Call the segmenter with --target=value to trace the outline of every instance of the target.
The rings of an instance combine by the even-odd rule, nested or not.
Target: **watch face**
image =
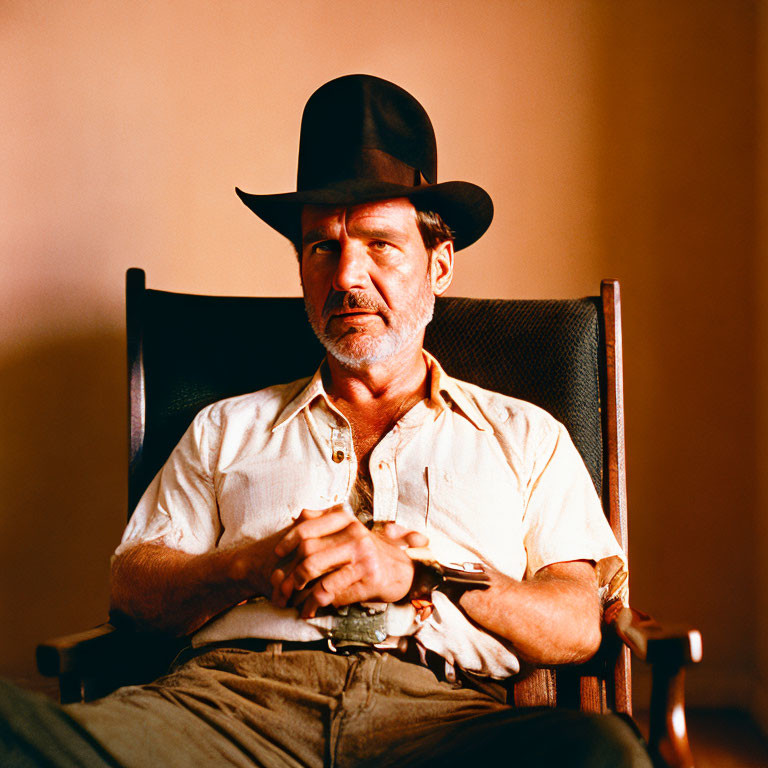
[[[485,570],[482,564],[478,562],[465,562],[463,563],[449,563],[447,567],[457,571],[460,571],[466,573],[480,573],[485,574]]]
[[[462,566],[456,567],[452,564],[451,566],[442,566],[443,584],[439,588],[453,599],[460,596],[463,592],[473,589],[487,589],[490,585],[490,578],[480,564],[474,563],[466,563]],[[468,565],[477,567],[470,569],[464,568]]]

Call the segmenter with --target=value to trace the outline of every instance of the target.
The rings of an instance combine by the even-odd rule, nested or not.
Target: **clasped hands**
[[[395,523],[388,522],[371,531],[340,504],[324,510],[304,510],[277,542],[273,552],[280,560],[268,578],[272,588],[272,603],[281,607],[292,605],[299,608],[302,618],[312,618],[319,609],[328,605],[341,606],[363,601],[395,602],[405,597],[411,588],[414,571],[413,563],[403,550],[407,547],[427,546],[428,540],[422,533],[407,530]]]

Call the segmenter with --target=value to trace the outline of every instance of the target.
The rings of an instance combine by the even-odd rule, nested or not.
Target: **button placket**
[[[431,413],[425,400],[416,405],[398,421],[373,450],[370,460],[371,477],[374,488],[373,500],[374,512],[374,521],[379,522],[397,521],[399,494],[395,456],[422,430]]]
[[[331,430],[331,458],[336,463],[342,463],[348,456],[348,449],[346,437],[340,429],[333,427]]]
[[[357,463],[351,443],[351,435],[349,430],[339,426],[331,426],[330,435],[330,456],[333,463],[339,466],[340,471],[346,470],[344,478],[343,500],[348,499],[354,484],[357,468]]]
[[[374,521],[379,522],[395,521],[397,513],[398,492],[395,468],[395,456],[393,450],[393,441],[387,437],[374,451],[371,457],[370,469],[374,492],[373,497],[373,505]]]

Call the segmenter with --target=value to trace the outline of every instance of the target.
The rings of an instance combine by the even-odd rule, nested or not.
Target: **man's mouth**
[[[344,312],[335,312],[330,315],[326,321],[329,325],[335,321],[340,324],[345,325],[362,325],[367,324],[375,318],[379,317],[378,313],[370,310],[356,310],[358,309]]]
[[[359,309],[349,309],[351,310],[332,312],[329,319],[337,318],[350,317],[365,315],[372,315],[379,314],[371,310]]]
[[[354,290],[345,293],[334,291],[330,292],[323,307],[322,314],[329,321],[336,317],[349,317],[369,315],[378,315],[381,307],[373,298],[366,295],[363,291]]]

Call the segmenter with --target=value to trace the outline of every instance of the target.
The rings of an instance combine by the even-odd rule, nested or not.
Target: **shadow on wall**
[[[704,663],[688,677],[689,703],[746,706],[754,680],[755,635],[737,628],[753,625],[756,575],[756,434],[754,415],[758,397],[755,345],[763,341],[755,334],[757,311],[755,290],[757,213],[756,186],[757,128],[755,107],[757,42],[753,4],[699,4],[694,15],[690,4],[653,3],[653,11],[633,2],[613,5],[600,16],[596,137],[600,227],[605,272],[621,278],[623,290],[627,456],[633,603],[661,619],[690,622],[704,633]]]
[[[0,674],[20,681],[34,676],[34,647],[37,642],[58,634],[81,630],[107,619],[109,556],[116,545],[125,522],[126,496],[126,467],[125,342],[121,333],[97,333],[54,339],[28,346],[0,364],[0,390],[3,394],[2,424],[2,506],[0,510],[0,627]]]

